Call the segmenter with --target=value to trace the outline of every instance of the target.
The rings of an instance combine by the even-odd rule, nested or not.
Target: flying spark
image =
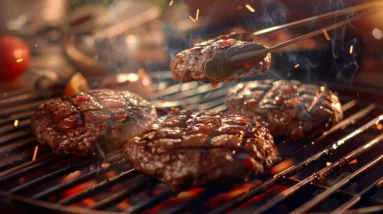
[[[16,62],[18,63],[23,61],[23,59],[17,59]]]
[[[198,8],[196,12],[196,16],[195,20],[198,21],[199,15],[200,10]]]
[[[376,126],[378,130],[379,130],[383,129],[383,125],[381,124],[379,124]]]
[[[297,68],[301,65],[299,64],[297,64],[293,67],[296,68]]]
[[[251,12],[255,12],[255,9],[251,6],[248,4],[246,4],[246,8]]]
[[[172,6],[174,2],[174,0],[172,0],[169,2],[169,6]]]
[[[192,20],[190,21],[196,22],[196,21],[193,17],[189,15],[189,18]]]
[[[327,41],[328,40],[329,41],[330,40],[330,36],[329,35],[325,29],[322,30],[324,35]]]
[[[350,48],[349,53],[352,54],[353,52],[353,45],[351,45]]]
[[[35,161],[37,156],[38,148],[40,147],[36,146],[35,147],[33,156],[32,161]]]
[[[19,121],[16,119],[14,122],[14,127],[17,127],[19,125]]]

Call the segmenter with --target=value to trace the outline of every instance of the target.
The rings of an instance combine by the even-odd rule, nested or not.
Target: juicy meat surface
[[[49,145],[56,153],[63,154],[71,154],[79,156],[94,155],[100,153],[121,149],[126,140],[132,137],[138,133],[149,124],[157,119],[156,111],[152,105],[137,95],[127,91],[115,91],[107,89],[101,89],[81,93],[77,95],[52,99],[40,105],[33,115],[31,124],[33,133],[39,143]]]
[[[295,140],[306,138],[311,138],[323,133],[342,120],[343,116],[342,107],[337,96],[331,91],[322,86],[318,86],[309,84],[304,84],[298,81],[292,81],[282,80],[280,81],[267,80],[263,81],[253,81],[245,83],[241,83],[230,89],[225,99],[225,103],[232,113],[240,114],[254,119],[260,122],[269,129],[274,138],[280,137],[284,137]]]
[[[205,186],[211,184],[231,184],[246,181],[251,175],[262,173],[266,167],[270,167],[274,155],[274,144],[273,139],[268,130],[256,121],[238,115],[221,113],[203,112],[196,113],[191,111],[172,109],[168,115],[161,118],[144,129],[141,133],[130,140],[124,147],[127,158],[131,161],[136,169],[157,178],[174,189],[185,189],[194,186]]]
[[[204,65],[213,58],[214,54],[220,51],[224,51],[233,46],[242,46],[253,42],[250,41],[242,41],[231,38],[225,35],[212,40],[205,41],[197,44],[193,47],[177,54],[173,59],[170,66],[173,78],[176,81],[184,82],[197,81],[208,83],[218,83],[246,78],[264,74],[268,72],[271,61],[271,54],[267,54],[265,58],[256,64],[247,68],[240,68],[238,69],[227,77],[209,76],[206,71]]]

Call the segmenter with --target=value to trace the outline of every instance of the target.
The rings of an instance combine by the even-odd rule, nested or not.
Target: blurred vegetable
[[[69,81],[64,91],[64,95],[67,96],[78,94],[78,93],[89,90],[90,88],[87,81],[84,76],[80,73],[75,73]]]
[[[24,41],[19,38],[12,36],[0,36],[0,82],[10,82],[16,80],[26,69],[28,65],[30,58],[30,50],[28,46],[24,42]]]

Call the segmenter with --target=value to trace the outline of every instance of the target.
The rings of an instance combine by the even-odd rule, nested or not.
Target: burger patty
[[[155,177],[174,189],[185,189],[194,186],[205,186],[211,184],[231,184],[247,180],[251,175],[262,173],[266,167],[270,167],[272,160],[275,155],[273,150],[274,144],[273,139],[268,130],[256,121],[238,115],[221,113],[203,112],[197,113],[185,110],[172,109],[168,115],[161,118],[147,127],[138,135],[133,138],[123,147],[127,157],[133,164],[136,169]]]
[[[271,54],[267,54],[265,58],[259,62],[246,68],[238,68],[228,76],[210,76],[205,69],[205,64],[213,58],[214,54],[220,51],[224,51],[231,47],[247,45],[253,42],[249,41],[242,41],[231,38],[227,35],[224,35],[212,40],[210,40],[197,44],[193,47],[177,54],[173,59],[170,66],[173,78],[176,81],[184,82],[197,81],[208,83],[216,83],[241,79],[247,77],[251,77],[267,73],[269,69],[271,61]]]
[[[56,153],[63,154],[72,154],[78,156],[94,155],[105,151],[109,151],[121,149],[127,140],[140,132],[149,124],[157,119],[157,115],[154,108],[151,104],[135,94],[127,91],[115,91],[107,89],[102,89],[85,92],[72,96],[52,99],[39,106],[33,115],[31,124],[33,133],[39,143],[49,145]]]
[[[304,84],[298,81],[292,81],[282,80],[280,81],[266,80],[264,81],[253,81],[246,83],[241,83],[230,89],[225,99],[225,103],[231,112],[253,118],[261,123],[269,129],[274,138],[281,137],[296,140],[304,138],[311,138],[323,133],[342,120],[343,116],[342,108],[338,98],[332,91],[328,90],[323,86],[319,86],[308,84]]]

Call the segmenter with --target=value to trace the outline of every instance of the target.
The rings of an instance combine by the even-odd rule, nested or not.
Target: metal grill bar
[[[58,203],[62,205],[67,205],[72,204],[81,200],[89,196],[112,186],[122,181],[127,180],[139,174],[135,169],[130,169],[132,170],[129,170],[119,174],[119,175],[112,178],[104,181],[80,193],[64,199],[60,200]]]
[[[128,161],[124,160],[119,160],[105,167],[102,167],[99,169],[94,170],[82,175],[79,177],[70,181],[64,183],[45,190],[32,196],[33,199],[44,199],[52,195],[68,188],[70,188],[74,186],[92,178],[98,174],[106,172],[113,168],[115,166],[119,164],[125,163]]]
[[[25,131],[21,130],[20,131],[14,132],[13,133],[1,136],[0,137],[0,146],[3,146],[3,144],[10,143],[10,142],[19,140],[32,135],[30,134],[32,133],[26,133]]]
[[[54,158],[52,159],[50,155],[48,155],[44,157],[43,160],[35,164],[30,166],[16,171],[12,173],[9,173],[5,176],[4,177],[0,176],[0,184],[2,184],[9,181],[9,180],[17,178],[22,176],[29,172],[43,167],[50,164],[50,163],[55,162],[61,160],[58,158]]]
[[[337,161],[319,171],[315,173],[286,190],[273,198],[264,205],[257,209],[254,213],[262,213],[266,212],[276,205],[292,195],[306,185],[313,182],[317,180],[322,180],[340,168],[344,167],[346,165],[351,161],[356,158],[368,151],[382,141],[383,135],[379,136],[363,146],[360,147],[356,150],[348,154]],[[294,213],[302,213],[326,198],[325,196],[329,196],[330,190],[336,191],[334,189],[343,183],[339,182],[318,196],[308,203],[297,209]],[[368,169],[370,169],[377,164],[383,159],[383,155],[382,155],[363,167],[352,174],[355,177]],[[339,188],[335,189],[339,191]]]
[[[383,186],[383,176],[380,178],[372,184],[359,193],[358,193],[345,203],[330,213],[334,214],[341,213],[343,213],[344,212],[353,206],[357,204],[360,200],[366,196],[372,195],[373,194],[380,190]]]
[[[38,100],[43,100],[47,98],[54,97],[56,97],[62,95],[62,90],[40,90],[38,91],[34,91],[29,93],[23,94],[18,95],[5,98],[0,100],[0,107],[14,106],[20,103],[24,103],[33,101]]]
[[[0,155],[14,151],[35,143],[36,142],[34,138],[32,137],[30,137],[26,139],[23,139],[14,143],[8,145],[3,147],[0,151]]]
[[[169,198],[177,196],[180,193],[171,190],[167,190],[155,196],[149,200],[146,201],[141,203],[134,206],[129,210],[128,209],[127,213],[140,213],[150,208],[169,199]]]
[[[331,155],[334,150],[333,145],[338,143],[330,144],[330,145],[323,150],[313,155],[307,159],[273,176],[272,178],[265,181],[258,185],[251,188],[248,192],[241,194],[237,196],[232,200],[219,206],[210,212],[210,214],[216,214],[225,212],[249,200],[255,196],[264,192],[280,181],[287,177],[290,177],[305,168],[319,159],[326,156]],[[342,127],[349,125],[354,121],[360,119],[368,114],[376,105],[370,105],[357,113],[351,116],[345,120],[341,122],[343,126],[336,126],[332,128],[337,130]],[[350,139],[356,135],[366,130],[371,126],[374,125],[377,120],[378,119],[374,119],[356,131],[351,134],[344,137],[341,140],[337,141],[345,143]],[[300,151],[308,147],[306,145],[293,151],[286,156],[275,158],[274,165],[278,164]],[[308,144],[313,146],[315,144]],[[342,146],[342,144],[338,146]]]
[[[11,168],[28,161],[31,161],[33,157],[33,153],[29,153],[31,154],[24,155],[20,155],[20,157],[16,158],[13,160],[9,162],[4,163],[1,165],[0,166],[0,171],[4,171]],[[51,150],[46,147],[41,147],[39,150],[39,155],[45,154],[47,152]]]
[[[91,158],[87,160],[73,165],[62,168],[54,172],[43,176],[26,183],[19,186],[11,189],[9,192],[15,194],[27,189],[38,184],[53,178],[72,172],[81,168],[87,165],[96,160],[96,158]]]
[[[41,157],[34,161],[30,161],[26,163],[20,165],[10,169],[2,172],[0,173],[0,177],[2,177],[10,175],[18,172],[19,171],[23,170],[29,167],[44,161],[50,161],[48,160],[54,161],[55,159],[53,158],[52,160],[53,154],[49,153],[47,154],[41,156]]]
[[[378,164],[383,160],[383,155],[382,155],[372,161],[359,169],[350,175],[340,181],[311,200],[295,210],[291,213],[297,214],[306,212],[330,196],[331,194],[340,189],[353,180],[367,171],[370,170]],[[327,170],[322,170],[315,175],[311,176],[313,179],[322,179],[326,177],[330,174],[335,170],[343,166],[360,155],[368,151],[382,141],[383,138],[383,134],[361,147],[347,155],[343,158],[327,167],[326,166]],[[289,191],[294,190],[294,188],[290,188]],[[283,194],[286,196],[288,194]]]
[[[143,174],[142,174],[136,178],[139,182],[138,184],[132,185],[126,189],[118,193],[114,194],[107,198],[99,202],[90,208],[93,209],[105,209],[113,205],[118,203],[124,199],[145,189],[154,185],[156,185],[160,182],[154,178],[148,176]]]
[[[188,210],[189,210],[194,206],[197,204],[200,204],[201,202],[205,202],[211,198],[223,192],[225,192],[231,188],[227,186],[227,187],[224,188],[220,187],[221,188],[207,189],[205,190],[196,197],[189,200],[173,208],[169,211],[165,212],[167,213],[172,214],[184,213]]]

